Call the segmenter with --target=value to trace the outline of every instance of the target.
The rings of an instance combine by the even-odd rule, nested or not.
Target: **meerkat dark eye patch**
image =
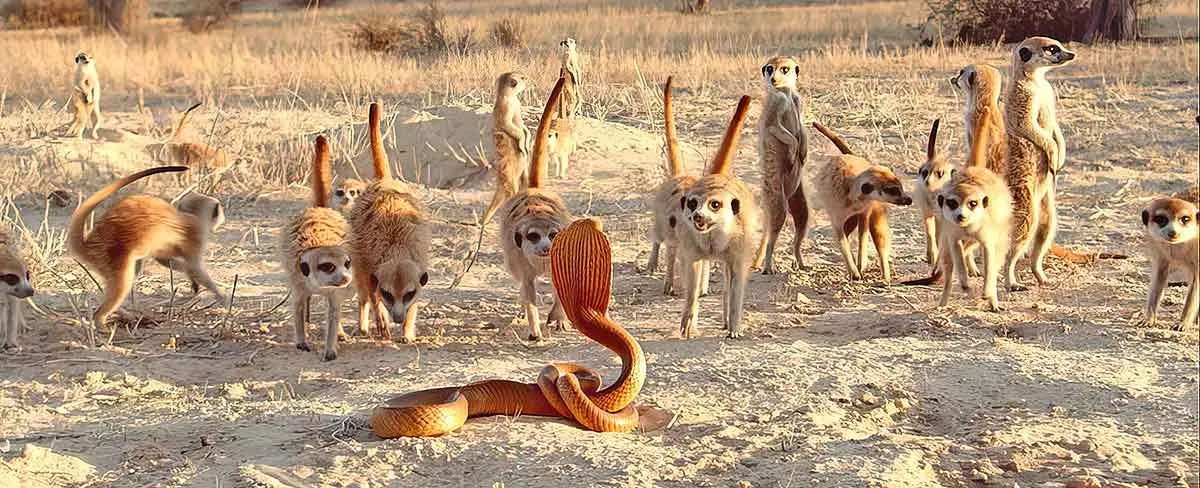
[[[419,279],[419,282],[421,286],[425,286],[428,282],[428,273],[424,271]]]
[[[861,193],[866,194],[868,194],[874,191],[874,186],[872,184],[868,183],[864,183],[861,187]]]
[[[1148,210],[1143,210],[1141,213],[1141,218],[1143,225],[1144,226],[1148,224],[1149,222],[1149,215]]]
[[[380,294],[384,301],[389,305],[393,303],[395,299],[394,295],[389,292],[385,290],[380,290]]]
[[[903,192],[897,187],[887,187],[883,189],[883,192],[890,196],[898,196]]]
[[[731,199],[730,206],[731,210],[734,215],[738,215],[740,211],[740,203],[739,199]]]
[[[722,202],[718,200],[712,200],[709,202],[709,206],[712,210],[716,211],[719,210],[722,206]]]
[[[969,208],[974,209],[980,204],[976,201],[972,200],[973,201],[969,201],[968,204]]]
[[[300,265],[300,269],[302,273],[306,277],[310,275],[311,270],[309,264],[301,261]]]
[[[773,73],[774,69],[774,67],[770,65],[764,65],[762,68],[762,72],[764,76],[769,76]]]
[[[403,299],[404,303],[408,303],[412,301],[415,297],[416,292],[415,290],[407,293],[403,296]]]
[[[344,191],[339,189],[339,190],[336,191],[335,194],[337,197],[343,197],[347,194]]]
[[[699,201],[696,199],[689,199],[686,206],[690,210],[694,211],[699,205]]]
[[[335,265],[331,263],[322,263],[318,265],[318,270],[324,273],[332,273],[335,269]]]
[[[680,197],[680,206],[681,210],[685,208],[686,208],[686,197]]]
[[[677,221],[676,216],[673,215],[669,217],[668,221],[669,227],[674,228],[675,228]]]
[[[919,172],[920,177],[924,180],[925,179],[929,176],[929,170],[925,169],[921,169]]]
[[[1154,223],[1160,227],[1164,227],[1168,224],[1169,220],[1166,216],[1162,215],[1156,215],[1153,219]]]
[[[1018,53],[1020,57],[1023,62],[1027,62],[1031,59],[1033,55],[1033,51],[1026,47],[1022,47]]]
[[[937,200],[939,208],[944,206],[945,200],[944,196],[938,194],[937,199]]]
[[[524,237],[531,242],[538,242],[541,240],[541,236],[539,233],[535,232],[530,232]]]
[[[960,205],[958,201],[954,199],[946,199],[945,204],[945,206],[951,210],[956,210],[959,206]]]
[[[976,72],[972,72],[968,75],[967,82],[968,87],[973,87],[976,81]]]
[[[1185,225],[1189,224],[1191,220],[1191,216],[1183,216],[1179,219],[1181,223]]]
[[[344,264],[344,266],[346,269],[350,269],[351,267],[351,260],[347,259]]]
[[[520,233],[518,232],[519,233],[514,233],[514,241],[516,245],[516,246],[520,247],[522,242],[522,237]]]
[[[20,277],[15,274],[6,274],[0,277],[0,281],[2,281],[8,285],[13,286],[17,285],[20,281]]]
[[[217,205],[213,207],[212,214],[212,218],[215,219],[219,218],[221,213],[221,205]]]
[[[548,237],[549,239],[553,241],[556,237],[557,236],[557,232],[551,232]]]
[[[784,66],[780,68],[781,73],[786,75],[787,74],[789,73],[789,67],[785,66]]]

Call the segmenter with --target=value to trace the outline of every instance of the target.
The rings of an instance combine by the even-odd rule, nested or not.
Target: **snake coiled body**
[[[532,415],[570,418],[588,429],[599,432],[626,432],[638,427],[638,413],[632,402],[644,384],[646,371],[645,359],[640,346],[630,334],[606,316],[611,292],[612,267],[611,246],[597,219],[582,219],[574,222],[556,236],[550,252],[553,285],[570,321],[581,333],[616,353],[622,360],[622,374],[612,385],[600,390],[602,380],[596,372],[576,363],[554,363],[543,368],[535,384],[501,380],[488,380],[461,386],[418,391],[395,397],[375,408],[371,418],[372,430],[381,438],[408,436],[437,436],[456,430],[470,417],[490,415]]]

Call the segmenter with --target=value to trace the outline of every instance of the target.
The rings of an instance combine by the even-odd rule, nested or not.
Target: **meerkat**
[[[333,203],[334,207],[345,213],[349,211],[358,197],[367,185],[359,179],[348,178],[343,180],[334,192],[333,199]]]
[[[1009,86],[1005,99],[1005,116],[1007,147],[1005,170],[1013,201],[1014,219],[1012,241],[1006,266],[1006,284],[1012,292],[1026,289],[1016,278],[1016,263],[1032,248],[1031,267],[1038,284],[1049,283],[1043,268],[1043,262],[1053,243],[1057,224],[1056,194],[1054,178],[1065,162],[1065,147],[1061,130],[1056,119],[1056,94],[1045,76],[1047,71],[1072,63],[1076,56],[1055,40],[1043,37],[1031,37],[1020,43],[1013,52]]]
[[[312,205],[292,220],[280,233],[279,255],[286,268],[291,291],[292,311],[296,349],[310,351],[306,330],[311,295],[322,295],[327,303],[324,356],[326,361],[336,359],[338,338],[344,335],[340,323],[341,303],[352,279],[350,255],[345,246],[349,225],[341,212],[330,207],[330,179],[329,146],[324,136],[318,136],[315,143],[312,177]]]
[[[840,137],[821,124],[813,122],[813,126],[824,135],[841,151],[840,155],[833,156],[828,164],[819,170],[816,176],[818,195],[830,217],[834,239],[839,242],[842,253],[851,280],[861,280],[865,269],[866,241],[869,232],[879,258],[883,282],[889,285],[891,281],[891,233],[888,224],[885,204],[907,206],[913,203],[912,198],[905,193],[902,183],[891,170],[883,166],[873,164],[866,159],[855,155]],[[857,228],[859,234],[857,260],[852,259],[849,238]]]
[[[569,224],[571,217],[561,197],[555,193],[542,187],[546,166],[545,150],[551,117],[560,98],[566,79],[560,78],[551,93],[544,110],[533,143],[528,187],[509,198],[504,204],[501,211],[501,237],[505,266],[520,287],[520,300],[529,329],[528,340],[539,340],[543,337],[540,321],[536,279],[549,273],[549,254],[552,242],[556,235]],[[566,317],[560,301],[556,297],[546,324],[559,330],[565,330]]]
[[[178,259],[188,276],[215,295],[219,303],[227,305],[229,301],[208,274],[203,259],[209,238],[208,219],[179,211],[165,200],[147,195],[136,195],[124,198],[113,204],[95,222],[93,230],[89,233],[85,232],[85,224],[92,211],[103,201],[122,188],[142,178],[160,173],[187,171],[187,166],[165,166],[147,169],[121,179],[100,190],[80,204],[70,219],[67,236],[68,247],[78,260],[99,274],[104,284],[104,299],[94,314],[88,338],[94,343],[94,328],[105,326],[108,316],[115,311],[128,295],[132,287],[136,262],[147,257],[168,261]],[[110,331],[109,342],[112,338],[114,328]]]
[[[759,122],[758,148],[760,165],[762,172],[762,196],[766,220],[766,224],[753,267],[762,270],[763,274],[773,274],[777,272],[773,257],[778,238],[790,212],[794,223],[796,234],[792,250],[799,268],[804,268],[801,247],[807,233],[809,210],[801,183],[801,173],[807,157],[808,141],[802,122],[803,106],[797,87],[799,66],[793,57],[776,56],[768,60],[761,68],[765,91]]]
[[[486,226],[503,203],[510,197],[527,186],[527,166],[532,138],[522,119],[522,106],[519,96],[527,88],[527,78],[521,74],[509,72],[498,76],[496,83],[496,99],[492,114],[493,126],[492,136],[497,156],[495,167],[497,179],[497,186],[492,200],[484,215],[481,226]]]
[[[197,222],[207,227],[201,231],[207,236],[211,236],[225,221],[224,207],[218,199],[209,195],[190,190],[173,199],[172,205],[178,211],[196,217]],[[159,264],[175,271],[187,271],[187,265],[184,260],[178,257],[168,259],[159,257],[155,259]],[[135,265],[134,277],[140,276],[145,259],[139,259]],[[189,276],[190,286],[193,294],[198,294],[201,285]]]
[[[582,72],[576,48],[576,41],[572,38],[566,38],[559,43],[562,49],[560,76],[565,82],[562,97],[557,108],[556,116],[560,119],[575,119],[580,103],[580,87],[582,80],[581,76]]]
[[[1157,326],[1157,309],[1167,282],[1169,271],[1173,268],[1184,268],[1191,279],[1181,321],[1171,329],[1182,330],[1188,326],[1196,324],[1200,299],[1200,233],[1197,228],[1197,221],[1200,217],[1196,204],[1179,198],[1159,198],[1154,200],[1141,213],[1141,220],[1146,233],[1147,247],[1151,262],[1150,286],[1144,321],[1149,327]]]
[[[570,157],[577,148],[577,141],[575,120],[579,104],[579,86],[581,79],[581,72],[576,47],[576,41],[570,37],[559,42],[563,49],[560,71],[560,78],[565,80],[562,96],[554,113],[548,137],[548,146],[554,169],[553,173],[555,177],[560,179],[566,176]]]
[[[389,323],[403,323],[401,343],[413,343],[416,339],[415,321],[417,310],[415,303],[428,279],[428,250],[431,239],[431,228],[418,200],[404,184],[392,178],[380,131],[380,106],[372,102],[369,112],[369,128],[375,179],[358,197],[346,218],[351,228],[347,243],[352,261],[352,279],[357,290],[359,330],[366,335],[372,314],[377,336],[391,340]]]
[[[917,283],[928,284],[941,278],[941,268],[938,262],[941,231],[940,209],[936,197],[959,169],[959,166],[938,153],[936,141],[941,119],[935,119],[931,127],[927,143],[926,160],[919,169],[914,191],[915,199],[922,214],[922,220],[926,238],[926,260],[934,268],[929,283],[924,280],[904,282],[904,284],[913,284]],[[964,251],[968,276],[976,276],[980,274],[975,264],[972,254],[974,244],[970,244]]]
[[[755,250],[752,246],[759,240],[761,211],[749,186],[732,174],[732,165],[737,145],[750,103],[750,96],[742,96],[721,144],[706,174],[680,197],[681,224],[677,230],[678,250],[683,271],[686,294],[686,304],[681,318],[680,337],[686,339],[695,336],[701,285],[699,279],[707,260],[720,259],[723,264],[723,325],[729,338],[739,338],[742,334],[743,305],[746,285]]]
[[[663,294],[674,295],[675,270],[677,259],[678,240],[676,234],[682,220],[681,206],[678,199],[695,184],[697,178],[688,174],[679,148],[673,112],[673,103],[671,95],[673,78],[669,76],[663,88],[663,98],[666,154],[669,175],[656,189],[652,196],[651,206],[654,212],[654,223],[650,230],[650,238],[652,246],[647,267],[652,272],[657,269],[661,247],[666,247],[666,263],[663,286]],[[701,265],[700,287],[702,296],[708,293],[709,274],[711,267],[706,260]]]
[[[554,163],[554,177],[561,179],[566,177],[570,157],[577,148],[578,143],[575,131],[575,119],[563,118],[552,119],[547,144],[551,159]]]
[[[1005,157],[1007,149],[1005,134],[1004,112],[1001,108],[1000,100],[1003,82],[1003,77],[999,69],[986,64],[971,64],[961,69],[958,74],[950,79],[950,83],[957,89],[966,93],[966,102],[964,108],[964,125],[967,136],[967,154],[971,153],[976,140],[975,129],[979,125],[986,113],[988,132],[985,138],[989,141],[984,153],[984,161],[969,162],[969,164],[981,164],[997,175],[1003,177],[1005,173]]]
[[[3,322],[6,333],[4,342],[0,345],[0,349],[13,350],[20,350],[19,334],[24,323],[22,300],[31,297],[35,292],[31,282],[31,277],[18,248],[17,240],[4,229],[0,229],[0,295],[3,295],[6,309],[4,315],[0,317]]]
[[[201,142],[185,141],[179,140],[191,112],[200,107],[203,103],[197,102],[185,110],[167,142],[163,146],[168,151],[171,161],[194,167],[199,167],[211,172],[220,172],[230,166],[230,159],[225,151]]]
[[[979,123],[974,128],[974,144],[968,161],[937,194],[937,204],[941,213],[941,254],[939,258],[945,278],[942,296],[938,306],[947,306],[954,278],[957,274],[960,287],[965,291],[969,290],[968,276],[964,266],[970,259],[964,252],[964,244],[976,244],[983,249],[984,267],[984,282],[983,297],[987,300],[988,311],[1001,312],[997,291],[1000,271],[1007,252],[1012,214],[1012,204],[1010,192],[1005,181],[986,167],[988,147],[987,140],[993,133],[988,126],[991,122],[987,112],[991,109],[985,108]]]
[[[100,106],[101,87],[94,59],[86,53],[80,52],[75,58],[76,66],[72,88],[73,92],[74,119],[68,129],[68,134],[72,134],[81,139],[86,126],[92,124],[91,135],[92,139],[99,139],[98,132],[102,122],[102,118]]]

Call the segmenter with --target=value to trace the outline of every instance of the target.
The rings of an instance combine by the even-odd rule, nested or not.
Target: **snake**
[[[586,218],[574,221],[553,239],[550,252],[552,283],[570,322],[582,334],[618,355],[622,361],[621,375],[610,385],[601,389],[603,381],[597,372],[577,363],[556,362],[543,367],[535,383],[491,379],[458,386],[416,391],[393,397],[374,408],[370,420],[373,433],[382,438],[440,436],[460,429],[469,418],[492,415],[525,415],[566,418],[589,430],[597,432],[629,432],[638,427],[639,413],[633,402],[646,380],[646,361],[640,345],[630,333],[607,316],[611,296],[612,266],[611,246],[599,220]]]

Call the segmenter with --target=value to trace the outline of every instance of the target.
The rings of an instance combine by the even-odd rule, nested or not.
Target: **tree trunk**
[[[1094,0],[1087,29],[1082,40],[1087,43],[1094,43],[1102,40],[1119,41],[1135,40],[1138,36],[1137,29],[1136,0]]]

